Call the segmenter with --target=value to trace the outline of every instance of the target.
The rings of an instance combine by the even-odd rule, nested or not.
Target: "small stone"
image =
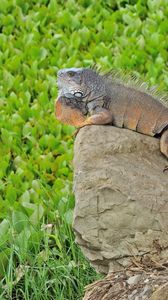
[[[140,295],[143,299],[145,295],[146,296],[148,297],[151,296],[152,292],[152,287],[150,286],[145,286],[143,290]]]
[[[141,274],[137,274],[139,275],[135,275],[131,277],[127,280],[127,283],[130,285],[135,285],[136,284],[141,280],[142,276]]]
[[[137,289],[133,290],[133,291],[131,295],[133,296],[137,293]]]
[[[129,294],[127,300],[132,300],[136,297],[135,296],[131,294],[130,296]]]

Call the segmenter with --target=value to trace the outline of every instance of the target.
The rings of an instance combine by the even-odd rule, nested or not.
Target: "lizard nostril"
[[[57,73],[57,76],[60,77],[63,73],[62,69],[61,71],[60,69]]]

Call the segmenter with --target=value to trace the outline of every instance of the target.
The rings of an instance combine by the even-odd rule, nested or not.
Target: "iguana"
[[[119,127],[130,129],[146,135],[160,137],[160,150],[168,159],[168,107],[164,104],[156,97],[149,93],[148,90],[144,91],[139,88],[131,86],[114,77],[114,78],[108,75],[100,75],[95,69],[79,68],[72,68],[68,69],[63,69],[58,72],[58,83],[59,95],[56,104],[55,114],[57,119],[66,124],[73,125],[80,128],[86,125],[110,124]]]

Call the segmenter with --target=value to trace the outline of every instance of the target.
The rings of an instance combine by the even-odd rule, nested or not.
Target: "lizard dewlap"
[[[67,101],[64,101],[67,99],[62,96],[61,98],[60,96],[55,105],[55,114],[57,119],[66,124],[72,125],[77,127],[80,126],[81,123],[84,122],[85,118],[84,116],[80,110],[73,107],[71,106],[73,105],[68,105]]]
[[[109,75],[110,74],[100,75],[95,69],[75,68],[63,69],[58,72],[58,83],[59,95],[56,104],[56,116],[61,122],[79,127],[90,125],[110,124],[118,127],[130,129],[151,136],[160,136],[160,149],[162,153],[168,157],[168,107],[148,91],[144,91],[137,87],[133,87],[117,78]]]

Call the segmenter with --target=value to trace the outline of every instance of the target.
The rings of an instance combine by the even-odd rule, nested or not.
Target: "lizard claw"
[[[85,121],[87,122],[82,122],[84,123],[79,126],[81,127],[78,127],[75,131],[72,136],[75,137],[76,137],[81,128],[86,127],[84,126],[90,125],[89,122]]]
[[[74,139],[77,135],[80,129],[81,128],[77,128],[73,134],[72,135],[72,136]]]
[[[168,165],[166,165],[163,170],[163,173],[167,171],[168,171]]]

